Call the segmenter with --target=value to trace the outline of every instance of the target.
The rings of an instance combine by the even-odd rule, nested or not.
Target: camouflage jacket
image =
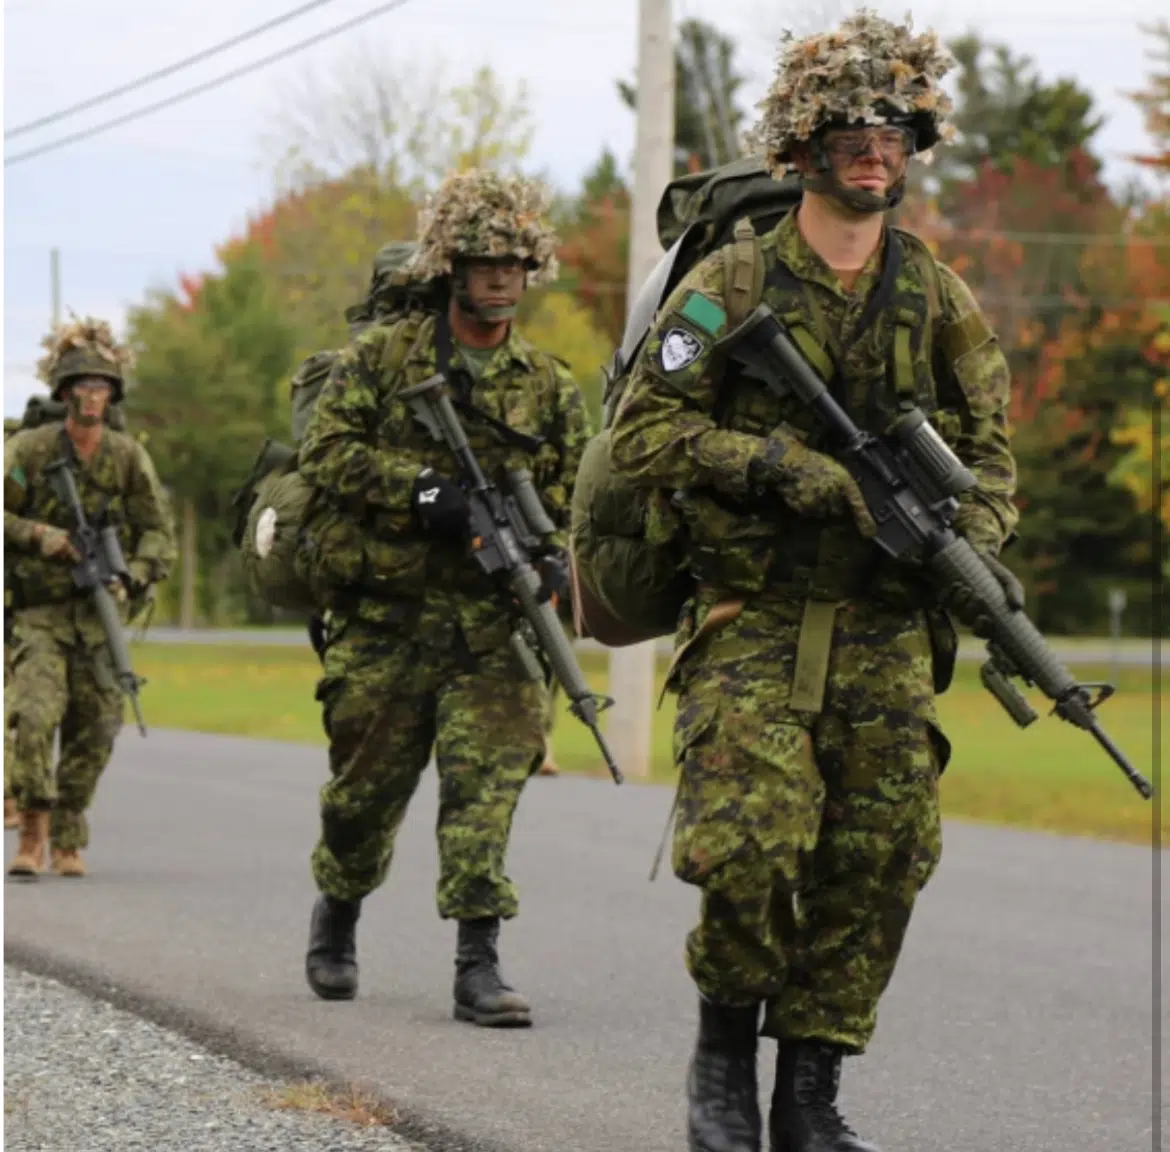
[[[457,625],[475,653],[506,643],[512,625],[504,596],[478,568],[467,545],[434,540],[422,532],[411,507],[415,479],[424,466],[454,480],[456,466],[447,445],[432,438],[397,393],[435,374],[434,317],[414,314],[396,323],[367,329],[343,351],[319,397],[300,448],[299,471],[320,493],[320,511],[309,518],[309,547],[330,562],[342,582],[349,581],[353,594],[334,609],[341,615],[408,628],[431,644],[453,644]],[[455,388],[468,387],[471,404],[518,431],[543,440],[533,454],[508,443],[474,414],[460,413],[468,439],[487,478],[500,483],[505,469],[530,470],[540,498],[562,537],[567,528],[572,487],[590,427],[580,392],[565,366],[512,331],[483,367],[473,386],[455,352],[450,373]]]
[[[817,418],[795,397],[781,399],[729,361],[718,341],[726,334],[723,256],[715,252],[692,269],[666,303],[633,368],[614,423],[611,448],[613,470],[634,484],[675,490],[688,531],[691,568],[700,581],[733,592],[794,592],[832,599],[872,594],[905,604],[920,595],[906,569],[895,569],[845,516],[813,521],[749,489],[749,465],[764,452],[764,438],[781,424],[792,429],[813,448],[825,447]],[[882,433],[908,404],[920,406],[979,482],[963,496],[957,526],[977,548],[998,551],[1019,520],[1013,501],[1017,474],[1005,424],[1010,381],[1006,360],[968,288],[954,271],[935,262],[919,240],[899,232],[903,256],[890,303],[857,340],[847,340],[877,285],[890,232],[849,293],[799,233],[794,211],[760,241],[764,270],[763,300],[789,327],[805,327],[824,351],[832,393],[862,428]]]
[[[96,612],[74,587],[70,562],[43,558],[31,537],[38,522],[73,532],[77,527],[67,506],[59,499],[43,470],[62,455],[63,423],[51,423],[15,433],[5,444],[4,529],[7,573],[11,574],[16,609],[60,605],[62,620],[97,638],[101,635]],[[98,526],[108,522],[117,526],[118,537],[132,577],[141,584],[154,584],[167,577],[176,555],[174,531],[166,496],[147,451],[132,436],[106,428],[95,456],[88,464],[79,464],[73,476],[88,520]]]

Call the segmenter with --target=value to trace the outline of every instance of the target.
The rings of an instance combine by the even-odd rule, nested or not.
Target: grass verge
[[[978,682],[977,664],[960,663],[953,687],[938,701],[942,724],[955,749],[941,786],[945,816],[1137,843],[1152,841],[1152,805],[1140,797],[1090,736],[1048,715],[1048,704],[1038,692],[1027,693],[1041,718],[1027,729],[1018,729]],[[319,706],[312,697],[320,667],[308,647],[153,644],[134,645],[135,668],[150,681],[141,696],[149,725],[325,745]],[[1117,692],[1100,710],[1102,725],[1140,771],[1152,778],[1154,701],[1149,669],[1123,668]],[[554,734],[554,753],[563,771],[607,777],[588,732],[572,716],[561,716]],[[670,744],[675,700],[668,696],[654,716],[652,782],[674,784]],[[606,681],[606,657],[584,652],[580,661],[593,687],[603,691]],[[1108,680],[1108,668],[1073,663],[1074,673],[1086,680]],[[1166,840],[1168,828],[1164,811],[1161,833]],[[1170,716],[1164,702],[1159,702],[1164,720]]]
[[[398,1116],[394,1109],[383,1103],[372,1093],[357,1086],[336,1088],[318,1081],[298,1081],[276,1088],[266,1088],[259,1091],[260,1101],[270,1109],[321,1114],[362,1127],[392,1127],[398,1123]]]

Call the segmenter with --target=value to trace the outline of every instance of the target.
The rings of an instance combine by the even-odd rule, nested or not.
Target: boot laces
[[[806,1113],[816,1126],[818,1131],[826,1135],[838,1136],[845,1135],[856,1138],[857,1134],[846,1122],[833,1102],[819,1097],[813,1101],[807,1106]]]
[[[838,1110],[836,1102],[840,1081],[840,1067],[830,1058],[819,1055],[815,1060],[801,1066],[797,1069],[794,1085],[797,1099],[810,1119],[825,1135],[857,1137],[857,1133],[849,1126]]]
[[[728,1055],[721,1054],[705,1062],[707,1073],[710,1077],[719,1108],[726,1114],[743,1115],[749,1106],[755,1104],[755,1061],[742,1054]]]

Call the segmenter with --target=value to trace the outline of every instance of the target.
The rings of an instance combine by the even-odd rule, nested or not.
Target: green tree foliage
[[[259,252],[252,246],[229,245],[219,270],[197,279],[187,277],[177,292],[156,289],[128,315],[128,337],[136,355],[136,368],[126,398],[127,416],[144,438],[162,479],[172,493],[181,526],[192,509],[198,521],[195,558],[189,556],[183,568],[185,583],[201,571],[202,614],[211,619],[218,608],[211,573],[217,571],[230,550],[231,494],[245,476],[265,436],[284,436],[289,421],[283,387],[295,363],[296,336],[267,278]]]
[[[1005,44],[989,44],[973,32],[952,41],[949,45],[958,63],[956,111],[953,122],[959,136],[953,144],[939,148],[941,167],[955,180],[971,180],[986,164],[1009,174],[1022,159],[1040,167],[1061,167],[1079,152],[1090,157],[1095,171],[1100,162],[1091,157],[1091,145],[1105,118],[1095,113],[1093,93],[1065,77],[1049,83],[1040,77],[1031,58],[1014,54]]]

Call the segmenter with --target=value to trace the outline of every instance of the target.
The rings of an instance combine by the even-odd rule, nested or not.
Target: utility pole
[[[52,325],[55,330],[60,322],[60,307],[61,303],[60,282],[60,265],[59,250],[54,246],[50,251],[51,310]]]
[[[674,131],[674,56],[671,0],[639,0],[635,164],[631,211],[627,295],[627,316],[641,286],[663,253],[657,236],[656,207],[673,173]],[[617,761],[631,777],[648,777],[650,770],[656,651],[654,642],[650,642],[612,651],[609,664],[609,687],[615,703],[609,714],[608,735]]]

